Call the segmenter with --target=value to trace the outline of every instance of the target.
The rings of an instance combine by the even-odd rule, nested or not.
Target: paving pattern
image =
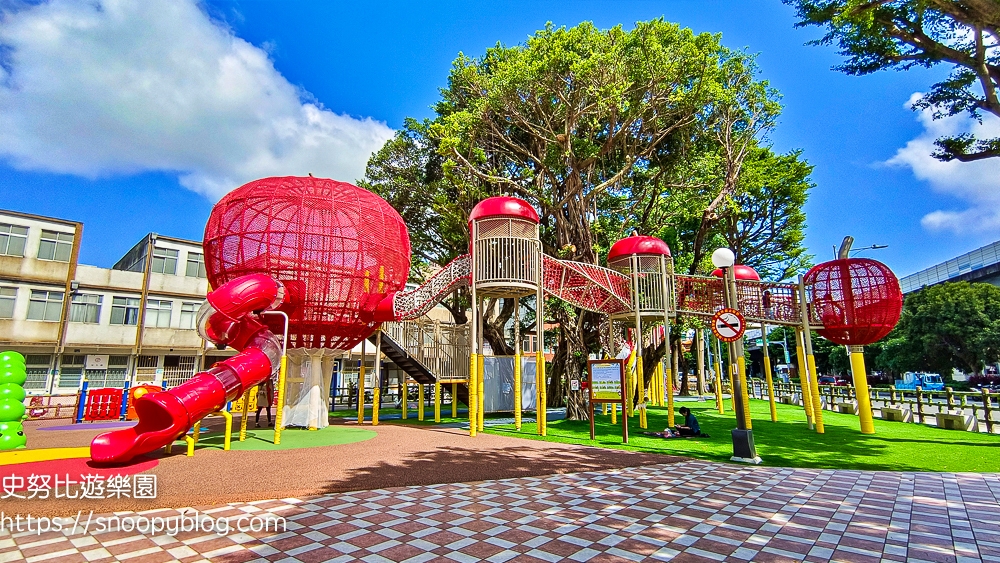
[[[67,530],[41,534],[0,532],[0,561],[89,561],[208,561],[219,562],[268,561],[462,562],[649,561],[877,561],[1000,562],[1000,476],[993,474],[931,474],[767,468],[691,461],[612,470],[466,483],[407,487],[225,505],[199,509],[202,517],[281,516],[286,520],[287,531],[229,534],[191,532],[154,536],[124,532],[73,534]],[[123,516],[169,517],[181,514],[173,509],[119,514]]]

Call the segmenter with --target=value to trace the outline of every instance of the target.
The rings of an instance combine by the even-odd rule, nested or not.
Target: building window
[[[151,272],[172,275],[176,273],[176,268],[179,251],[174,249],[154,248],[151,268]]]
[[[163,380],[169,388],[177,386],[191,378],[195,374],[196,362],[197,358],[194,356],[175,356],[169,355],[164,357],[164,363]]]
[[[54,321],[59,321],[61,316],[64,293],[55,291],[31,290],[29,305],[27,315],[27,320]]]
[[[103,388],[123,388],[127,373],[127,369],[129,356],[125,355],[111,355],[108,361],[108,365],[107,369],[99,370],[86,370],[85,374],[86,380],[90,389]]]
[[[201,303],[183,302],[180,314],[180,324],[179,328],[184,329],[196,329],[196,323],[197,313],[201,306]]]
[[[43,230],[39,247],[38,258],[44,260],[51,260],[65,262],[70,261],[74,236],[73,234],[46,230]]]
[[[78,388],[82,380],[86,356],[82,355],[63,355],[62,362],[60,366],[58,384],[59,388]]]
[[[116,325],[127,325],[136,326],[138,322],[139,298],[113,297],[111,316],[111,324]]]
[[[145,318],[145,327],[169,328],[170,324],[170,320],[172,309],[172,301],[168,300],[147,299]]]
[[[0,286],[0,319],[9,319],[13,318],[14,307],[16,298],[17,288],[9,286]]]
[[[0,255],[19,256],[23,257],[27,239],[28,228],[20,226],[0,223]]]
[[[188,277],[207,278],[204,260],[204,255],[200,253],[188,252],[187,257],[186,276]]]
[[[99,294],[74,294],[71,299],[70,315],[69,318],[70,322],[91,323],[99,323],[100,312],[103,296]]]
[[[35,354],[27,354],[25,358],[27,378],[23,386],[25,390],[44,390],[47,388],[48,378],[51,361],[51,355]]]

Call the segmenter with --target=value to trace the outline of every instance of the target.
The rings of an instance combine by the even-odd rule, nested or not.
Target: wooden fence
[[[998,395],[985,391],[954,391],[951,387],[932,391],[919,388],[912,390],[872,387],[870,391],[873,414],[884,419],[895,420],[902,414],[902,420],[922,424],[935,424],[954,416],[970,417],[974,421],[971,430],[989,433],[1000,432],[1000,407],[994,402]],[[853,386],[819,385],[823,409],[844,412],[856,412],[856,393]],[[791,404],[801,404],[801,385],[794,383],[783,383],[775,382],[775,401]],[[759,379],[753,379],[749,389],[753,397],[767,400],[767,385]]]

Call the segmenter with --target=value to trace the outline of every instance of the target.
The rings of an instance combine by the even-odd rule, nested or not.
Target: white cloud
[[[920,222],[924,228],[933,231],[951,231],[957,234],[978,233],[1000,228],[1000,158],[992,158],[974,162],[964,163],[958,161],[944,162],[930,156],[936,149],[933,142],[940,136],[971,132],[980,137],[990,138],[1000,136],[1000,119],[985,114],[982,124],[961,115],[934,120],[929,110],[918,112],[918,119],[925,129],[920,136],[910,141],[885,163],[891,165],[909,167],[917,178],[928,182],[936,192],[952,195],[968,203],[969,208],[961,210],[936,210],[924,216]],[[905,107],[910,106],[921,94],[914,93]]]
[[[350,181],[362,176],[368,157],[393,134],[383,122],[337,114],[311,101],[277,71],[265,51],[242,40],[204,14],[193,0],[52,0],[48,3],[11,10],[0,16],[0,122],[0,155],[17,168],[92,176],[166,170],[178,174],[181,185],[215,199],[246,181],[272,175],[315,175]]]

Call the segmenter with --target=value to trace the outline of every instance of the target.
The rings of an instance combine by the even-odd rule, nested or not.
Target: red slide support
[[[209,294],[198,315],[199,329],[205,338],[220,345],[228,345],[242,352],[196,375],[183,384],[165,391],[148,393],[135,400],[135,409],[140,422],[134,427],[102,434],[94,438],[91,445],[91,459],[99,463],[125,463],[137,456],[154,451],[178,439],[203,417],[224,407],[226,403],[240,396],[248,389],[270,377],[280,363],[281,343],[257,317],[256,312],[277,308],[284,300],[284,286],[278,281],[263,274],[251,274],[228,282]]]

